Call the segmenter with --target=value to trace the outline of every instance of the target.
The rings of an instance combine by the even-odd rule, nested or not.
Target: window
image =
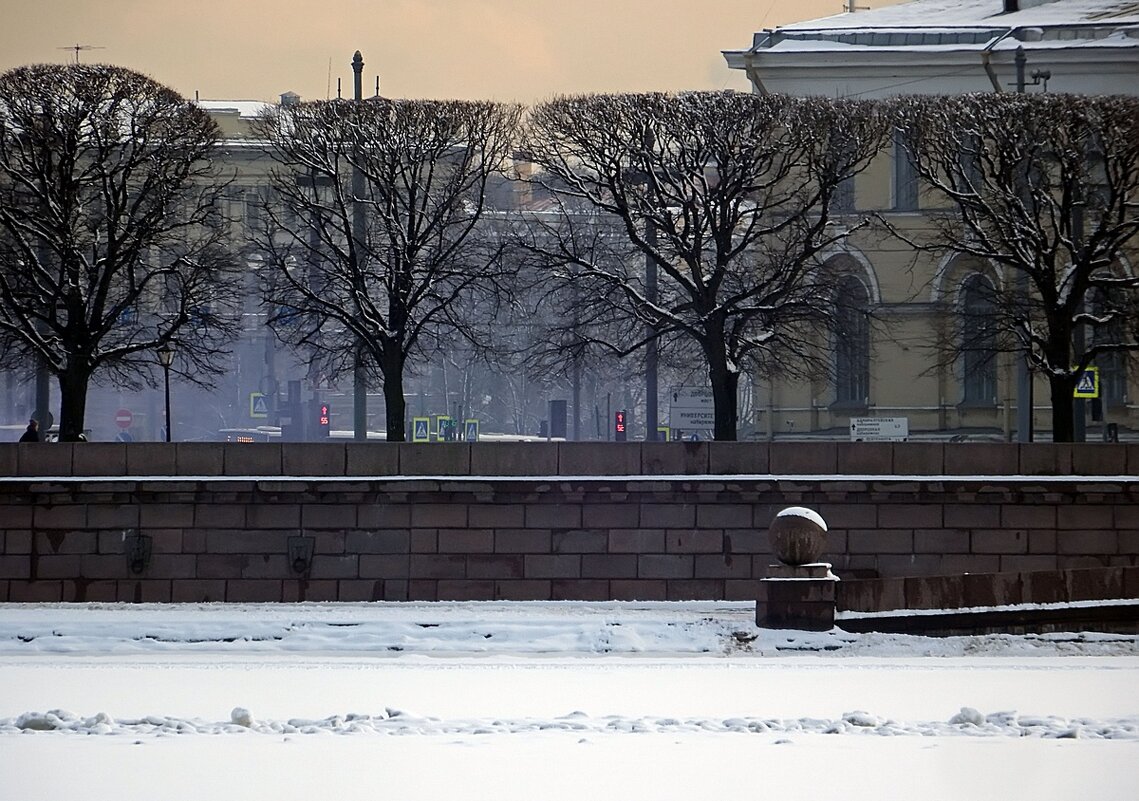
[[[981,274],[973,274],[966,279],[962,286],[960,301],[960,348],[962,371],[963,403],[973,405],[994,405],[997,397],[997,307],[994,287],[990,280]]]
[[[829,212],[836,214],[852,213],[856,208],[855,181],[857,147],[845,138],[841,132],[831,130],[827,154],[821,169],[820,179],[831,183],[831,194]]]
[[[962,136],[959,154],[960,174],[957,188],[962,192],[976,194],[980,194],[984,186],[982,166],[982,139],[977,133],[967,133]]]
[[[836,404],[862,406],[867,404],[869,395],[869,355],[870,349],[869,294],[863,282],[854,276],[846,275],[839,280],[836,296],[836,329],[835,356]]]
[[[1099,373],[1101,398],[1111,407],[1125,402],[1127,393],[1127,364],[1126,355],[1118,350],[1099,354],[1095,360]],[[1107,318],[1110,314],[1110,319],[1106,324],[1094,327],[1091,333],[1091,341],[1093,345],[1106,345],[1127,341],[1123,322],[1127,311],[1112,306],[1110,293],[1099,287],[1093,293],[1092,307],[1095,317]]]
[[[264,203],[264,199],[260,191],[254,188],[248,188],[243,194],[246,229],[251,233],[258,233],[262,228],[262,208]]]
[[[839,181],[835,188],[832,203],[832,211],[835,213],[852,213],[855,209],[855,179],[853,174]]]
[[[893,181],[893,206],[896,211],[918,211],[918,174],[912,155],[906,146],[902,132],[896,130],[894,134]]]

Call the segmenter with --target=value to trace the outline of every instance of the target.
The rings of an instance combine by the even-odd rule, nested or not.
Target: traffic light
[[[619,410],[615,412],[614,421],[614,437],[615,441],[627,441],[626,410]]]
[[[328,437],[330,432],[330,405],[327,403],[320,403],[318,406],[317,431],[317,436]]]

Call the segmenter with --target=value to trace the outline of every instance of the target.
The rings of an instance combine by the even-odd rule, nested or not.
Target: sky
[[[276,604],[0,604],[0,772],[4,798],[111,798],[122,801],[177,797],[265,801],[289,798],[401,799],[405,801],[621,798],[630,801],[737,798],[959,801],[964,798],[1034,801],[1057,798],[1133,801],[1139,773],[1139,634],[982,635],[939,639],[899,635],[761,630],[754,627],[754,603],[705,601],[672,603],[607,602]]]
[[[364,95],[373,94],[378,73],[383,95],[395,97],[486,99],[532,103],[559,94],[625,91],[748,89],[743,73],[728,69],[719,51],[749,47],[754,30],[843,12],[842,0],[359,0],[0,0],[0,71],[24,64],[75,60],[74,45],[92,47],[77,54],[82,61],[110,63],[138,70],[192,98],[274,100],[285,91],[295,91],[307,100],[335,96],[339,77],[346,96],[352,93],[351,57],[358,48],[364,56]],[[859,0],[859,6],[885,6],[898,0]]]

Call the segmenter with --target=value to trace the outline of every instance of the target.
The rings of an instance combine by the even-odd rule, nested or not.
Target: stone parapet
[[[0,477],[9,476],[311,476],[539,476],[848,476],[852,478],[895,476],[1139,476],[1139,443],[1051,444],[905,442],[901,443],[797,442],[675,442],[399,443],[338,441],[325,443],[0,443]]]
[[[424,461],[416,472],[400,472],[405,460],[452,452],[373,443],[287,444],[232,455],[258,444],[116,444],[103,455],[126,460],[97,475],[74,474],[76,449],[100,444],[0,445],[0,538],[0,600],[234,600],[241,598],[349,600],[436,600],[485,592],[490,599],[755,599],[759,580],[774,576],[766,528],[779,510],[797,504],[816,510],[829,522],[824,553],[845,587],[865,578],[883,582],[865,592],[883,601],[934,596],[930,575],[1062,572],[1139,567],[1139,484],[1128,475],[904,476],[872,475],[777,475],[745,472],[753,466],[779,464],[781,443],[623,443],[599,466],[620,471],[648,458],[654,474],[582,476],[576,473],[607,446],[566,449],[559,443],[503,444],[458,446],[473,466],[492,459],[512,475],[456,475]],[[944,468],[948,446],[908,443],[875,447],[864,454],[829,443],[835,463],[873,468],[897,464],[911,445]],[[152,538],[153,560],[138,576],[129,572],[123,541],[132,532]],[[298,577],[285,559],[289,538],[300,534],[315,539],[311,573]],[[1022,467],[1026,459],[1072,464],[1081,449],[1061,445],[1046,461],[1039,446],[1010,446]],[[1115,467],[1133,456],[1132,446],[1095,445]],[[551,463],[572,468],[566,476],[522,474],[527,464],[546,469]],[[227,469],[275,468],[305,475],[228,475]],[[168,466],[172,458],[179,474],[136,472],[146,465]],[[83,474],[92,471],[94,449],[79,459]],[[376,469],[352,475],[352,464]]]

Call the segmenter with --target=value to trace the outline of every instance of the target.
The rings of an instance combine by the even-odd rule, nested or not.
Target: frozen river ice
[[[1,605],[0,622],[0,798],[195,798],[626,799],[750,797],[817,798],[839,794],[852,799],[1066,798],[1135,799],[1139,776],[1139,654],[1135,637],[1103,635],[931,639],[893,636],[760,632],[752,626],[750,604],[340,604],[227,606]]]

